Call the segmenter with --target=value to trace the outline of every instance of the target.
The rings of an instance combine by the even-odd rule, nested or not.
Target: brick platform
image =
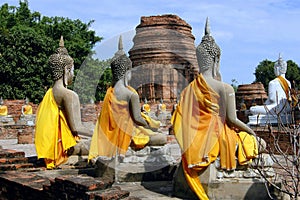
[[[0,200],[13,199],[41,199],[45,200],[56,199],[80,199],[97,200],[123,199],[129,197],[129,192],[121,189],[121,187],[113,186],[114,180],[106,178],[96,178],[83,174],[67,174],[70,170],[53,170],[47,171],[44,167],[34,168],[33,164],[28,162],[28,158],[25,157],[25,153],[21,151],[10,150],[6,149],[0,149]],[[57,171],[57,177],[53,176],[53,172],[50,176],[47,176],[47,172]],[[38,173],[34,173],[34,171],[38,171]],[[75,169],[72,173],[76,172]],[[44,173],[44,176],[40,175]]]
[[[25,153],[21,151],[10,150],[6,149],[0,149],[0,172],[3,171],[12,170],[16,170],[33,167],[33,165],[32,163],[28,163],[28,158],[25,157]]]

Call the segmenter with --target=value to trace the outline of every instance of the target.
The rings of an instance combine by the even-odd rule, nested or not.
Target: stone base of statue
[[[19,125],[23,125],[34,126],[35,124],[35,120],[36,116],[35,114],[32,114],[28,115],[21,115],[19,120],[18,120],[16,124]]]
[[[261,178],[259,173],[256,169],[250,168],[238,167],[236,170],[228,172],[218,170],[217,167],[219,165],[218,160],[207,167],[199,176],[200,181],[204,189],[210,200],[214,200],[229,199],[234,200],[247,199],[251,199],[262,200],[269,199],[268,192],[265,186],[265,181]],[[184,199],[198,199],[196,195],[189,187],[186,181],[183,171],[181,163],[177,170],[174,176],[173,185],[173,196]],[[273,163],[269,155],[265,154],[263,157],[265,169],[264,172],[270,177],[274,177],[274,170],[272,167]],[[253,165],[260,164],[253,161]],[[277,194],[274,195],[278,196]]]
[[[120,159],[114,159],[110,161],[104,161],[98,158],[96,163],[96,174],[99,176],[104,176],[108,173],[112,177],[111,173],[114,173],[115,179],[118,182],[128,182],[151,181],[171,181],[181,156],[180,148],[178,144],[169,144],[171,143],[160,146],[147,146],[140,150],[136,151],[129,147],[129,148],[124,158]]]
[[[277,117],[277,115],[273,115],[269,114],[267,115],[254,115],[248,116],[249,122],[246,124],[251,125],[261,125],[263,126],[267,124],[274,124],[272,125],[279,124],[288,124],[292,122],[292,118],[290,114],[280,115],[280,118]]]
[[[14,125],[15,123],[15,122],[12,116],[11,115],[7,115],[5,116],[0,116],[0,126],[7,125]]]

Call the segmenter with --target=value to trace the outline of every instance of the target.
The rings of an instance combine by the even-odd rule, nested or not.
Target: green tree
[[[112,77],[107,74],[108,69],[110,72],[109,64],[110,66],[110,60],[107,60],[101,61],[97,59],[93,59],[91,53],[85,60],[83,64],[81,66],[79,70],[77,70],[77,74],[76,78],[74,82],[74,91],[78,93],[80,100],[81,103],[87,103],[91,101],[89,100],[97,101],[102,100],[106,92],[106,88],[104,91],[103,89],[105,84],[111,82]]]
[[[238,81],[236,79],[232,79],[231,81],[231,85],[233,88],[236,93],[237,91],[238,85]]]
[[[268,86],[269,82],[275,78],[274,69],[274,62],[271,61],[266,59],[259,63],[260,64],[256,67],[254,75],[256,76],[255,82],[261,82],[264,86],[266,91],[268,91]],[[290,60],[288,60],[287,63],[287,68],[286,77],[292,84],[293,82],[295,83],[295,87],[299,88],[300,84],[300,69],[298,65],[294,62]],[[294,87],[294,85],[291,86]]]
[[[112,85],[112,72],[110,67],[105,69],[97,86],[96,94],[95,97],[96,101],[99,101],[104,99],[106,92],[107,88]]]
[[[19,1],[19,7],[10,6],[4,3],[0,8],[0,96],[6,99],[22,99],[27,97],[32,101],[36,103],[40,102],[47,88],[52,85],[52,81],[50,77],[50,72],[47,64],[49,56],[53,54],[58,45],[60,36],[63,35],[65,40],[65,45],[68,50],[70,55],[74,58],[75,69],[78,69],[88,54],[92,52],[92,49],[97,42],[101,41],[101,37],[96,36],[95,32],[89,29],[93,21],[91,21],[86,24],[78,20],[73,20],[61,17],[49,17],[43,16],[38,12],[32,12],[29,10],[28,1]]]

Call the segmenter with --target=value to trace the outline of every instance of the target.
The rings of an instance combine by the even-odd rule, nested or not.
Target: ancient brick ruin
[[[236,96],[237,108],[239,109],[240,104],[242,100],[243,99],[247,109],[248,109],[254,104],[261,105],[266,101],[268,97],[266,92],[262,83],[258,82],[258,83],[247,84],[239,85],[237,89]]]
[[[184,87],[192,80],[198,72],[195,47],[194,43],[195,37],[191,34],[192,27],[178,16],[174,15],[163,15],[159,16],[142,17],[141,22],[136,28],[136,34],[133,40],[134,44],[129,53],[133,66],[136,70],[136,76],[133,76],[132,84],[137,90],[141,99],[148,98],[152,103],[161,99],[168,101],[175,101]]]

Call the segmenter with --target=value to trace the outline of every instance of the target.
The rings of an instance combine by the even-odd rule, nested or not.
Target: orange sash
[[[279,82],[283,89],[286,95],[286,98],[290,101],[291,99],[289,94],[289,90],[290,90],[289,86],[285,78],[281,77],[283,76],[279,76],[276,78],[280,81]]]

